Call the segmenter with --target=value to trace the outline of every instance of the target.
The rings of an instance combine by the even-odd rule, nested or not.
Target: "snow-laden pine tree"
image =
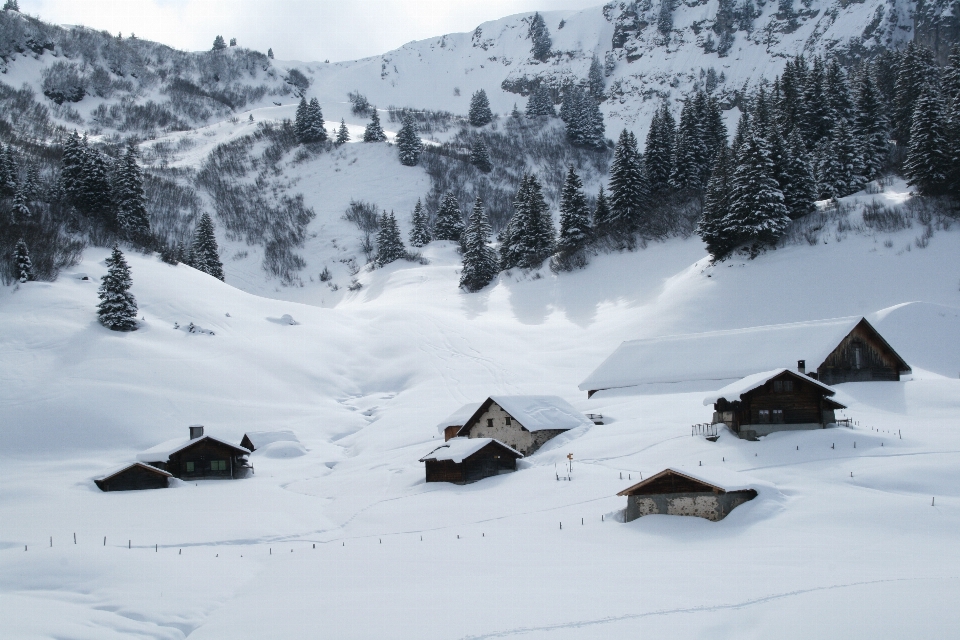
[[[71,135],[67,135],[64,141],[61,164],[60,187],[69,201],[76,205],[79,199],[81,188],[84,162],[84,149],[78,134],[75,129]]]
[[[272,49],[273,48],[268,48],[268,50],[267,55],[270,60],[274,59],[274,53]]]
[[[223,281],[224,279],[223,266],[219,256],[219,252],[212,220],[208,213],[203,213],[196,229],[191,251],[190,266]]]
[[[570,270],[586,266],[586,249],[591,239],[590,213],[581,180],[571,164],[561,193],[560,212],[560,230],[553,265],[560,270]]]
[[[673,168],[674,145],[675,137],[675,121],[665,100],[655,113],[650,126],[645,144],[645,150],[643,155],[646,175],[650,185],[651,194],[663,194],[670,190],[670,178]]]
[[[217,35],[213,43],[212,50],[215,51],[221,51],[227,48],[227,45],[225,40],[221,35]]]
[[[698,100],[698,113],[703,120],[704,144],[706,145],[708,161],[706,165],[708,169],[712,167],[713,162],[721,150],[727,146],[728,138],[728,133],[718,97],[712,96],[707,96],[704,92],[702,101]],[[673,127],[673,119],[671,115],[668,123]]]
[[[527,269],[537,268],[554,252],[555,242],[555,233],[551,215],[543,195],[541,183],[536,176],[531,174],[526,178],[526,191],[524,195],[523,210],[524,215],[513,228],[512,240],[516,251],[516,266]]]
[[[531,53],[533,58],[542,62],[546,61],[550,54],[552,43],[548,29],[542,17],[539,13],[536,12],[530,23],[528,34],[532,42]]]
[[[773,165],[763,136],[751,131],[741,148],[737,166],[732,176],[729,211],[722,223],[725,233],[729,233],[736,246],[748,245],[752,257],[758,255],[764,248],[773,246],[782,235],[789,221],[782,193],[773,175]]]
[[[105,261],[109,271],[103,276],[98,294],[100,301],[98,305],[98,318],[100,323],[107,328],[116,331],[132,331],[138,328],[136,317],[138,309],[135,297],[129,291],[132,285],[130,271],[123,254],[115,245],[111,254]]]
[[[554,106],[553,98],[549,89],[546,85],[540,84],[532,93],[528,100],[525,113],[527,117],[538,117],[542,116],[549,117],[553,117],[557,116]]]
[[[649,187],[642,163],[642,159],[638,153],[635,136],[624,128],[615,149],[614,158],[610,168],[610,202],[615,228],[619,234],[630,235],[642,229],[649,196]]]
[[[698,116],[695,103],[695,97],[691,96],[687,99],[682,109],[679,127],[677,132],[672,174],[670,180],[672,188],[678,191],[696,192],[703,188],[703,180],[709,173],[709,160],[707,154],[707,149],[704,139],[703,123]]]
[[[344,119],[341,119],[341,123],[337,133],[335,144],[339,146],[349,141],[350,137],[349,132],[345,124]]]
[[[528,202],[529,196],[529,184],[530,176],[525,174],[521,179],[518,189],[513,201],[514,213],[502,231],[500,237],[500,269],[505,270],[519,266],[521,255],[521,244],[525,228],[528,226],[529,208]]]
[[[2,11],[12,11],[21,12],[18,4],[18,0],[6,0],[3,7]]]
[[[14,256],[15,276],[20,283],[24,283],[34,280],[35,276],[32,263],[27,246],[23,238],[20,238],[16,244],[14,252]]]
[[[560,112],[560,116],[566,125],[566,134],[569,141],[576,146],[598,149],[604,148],[606,143],[604,135],[605,129],[602,114],[596,101],[590,94],[578,86],[572,86],[566,91]]]
[[[5,148],[0,143],[0,197],[6,197],[13,196],[17,190],[17,177],[15,169],[15,163],[13,159],[13,150],[9,147]]]
[[[614,222],[608,200],[605,191],[601,185],[599,190],[593,214],[593,239],[600,239],[608,237],[614,233]]]
[[[951,105],[956,98],[960,97],[960,44],[953,47],[947,63],[943,70],[942,75],[943,86],[945,91],[944,100],[947,105]]]
[[[32,214],[27,203],[27,200],[22,187],[18,187],[15,192],[10,213],[11,223],[15,225],[28,223],[31,220]]]
[[[832,115],[838,119],[842,118],[850,123],[855,116],[853,101],[847,80],[847,75],[836,59],[832,59],[827,67],[826,86],[827,97]]]
[[[146,209],[145,196],[142,173],[137,161],[135,145],[130,144],[118,168],[115,189],[117,205],[117,225],[123,235],[131,240],[144,241],[150,233],[149,217]]]
[[[834,151],[836,155],[839,172],[833,176],[834,190],[838,197],[843,197],[854,193],[862,189],[864,182],[864,168],[861,149],[846,120],[841,118],[836,123],[832,134]]]
[[[481,199],[477,197],[469,222],[463,234],[463,266],[460,279],[460,287],[470,292],[478,291],[491,282],[498,272],[498,262],[496,252],[488,246],[488,242],[491,230]]]
[[[428,215],[422,206],[419,197],[412,215],[412,224],[409,238],[411,246],[421,248],[430,242],[431,238]]]
[[[783,191],[788,180],[787,173],[789,162],[789,153],[786,142],[783,137],[779,127],[771,121],[766,130],[766,140],[770,156],[773,166],[773,175],[778,184],[779,188]]]
[[[436,215],[434,227],[434,239],[441,240],[459,241],[464,229],[463,217],[458,200],[452,192],[447,191],[441,199]]]
[[[298,142],[302,144],[309,142],[309,105],[305,97],[301,97],[295,114],[294,127]]]
[[[893,135],[899,146],[908,147],[911,135],[913,118],[916,112],[916,104],[923,93],[926,86],[931,83],[935,65],[932,54],[926,47],[910,42],[904,50],[900,53],[894,90]]]
[[[748,109],[744,109],[741,113],[740,116],[731,146],[731,151],[734,157],[738,156],[739,150],[746,138],[749,134],[751,125],[751,121],[750,114]]]
[[[83,146],[83,158],[84,162],[82,168],[78,208],[87,215],[98,218],[108,225],[112,226],[116,223],[113,201],[112,187],[108,175],[106,160],[98,150],[89,148],[84,135]]]
[[[814,60],[805,82],[802,104],[803,108],[802,128],[801,132],[808,143],[815,146],[822,140],[829,135],[834,123],[834,117],[827,94],[825,65],[823,59],[818,56]]]
[[[865,63],[861,68],[858,78],[856,96],[856,109],[854,119],[852,124],[862,152],[865,179],[872,180],[878,178],[885,165],[889,147],[887,127],[883,104],[875,87],[870,66]]]
[[[325,123],[321,107],[316,97],[310,99],[307,111],[307,140],[310,142],[324,142],[329,138],[325,127]]]
[[[404,258],[406,253],[395,217],[393,213],[387,214],[385,210],[380,219],[380,227],[377,238],[377,253],[375,259],[376,264],[381,267],[393,262]]]
[[[718,154],[705,190],[702,215],[697,227],[697,233],[704,242],[714,262],[721,260],[735,247],[735,240],[731,238],[725,224],[726,219],[730,212],[731,186],[731,159],[729,150],[724,146]]]
[[[398,149],[398,153],[401,164],[408,166],[416,166],[419,162],[423,147],[422,142],[418,134],[417,124],[409,114],[403,117],[402,125],[396,137],[396,142]]]
[[[835,199],[841,197],[837,189],[836,176],[840,175],[842,171],[834,143],[830,137],[826,137],[817,144],[813,152],[813,166],[816,183],[817,200]]]
[[[946,192],[948,173],[951,164],[950,147],[945,119],[945,111],[943,101],[938,87],[931,83],[925,86],[916,102],[911,124],[910,139],[906,160],[904,164],[904,173],[908,179],[908,183],[921,195],[937,195]]]
[[[589,93],[595,101],[599,102],[604,99],[604,93],[605,83],[603,69],[598,58],[595,54],[591,60],[591,64],[588,73],[588,81]]]
[[[482,137],[478,135],[475,138],[471,148],[470,163],[476,167],[481,171],[488,174],[493,168],[489,155],[488,149]]]
[[[790,137],[787,158],[785,184],[781,189],[784,196],[784,203],[791,219],[797,219],[814,211],[817,193],[812,164],[804,142],[798,128],[795,128]]]
[[[488,98],[484,89],[480,89],[472,95],[468,114],[468,118],[471,125],[475,127],[481,127],[491,122],[493,117]]]
[[[363,142],[383,142],[387,140],[386,135],[382,128],[377,110],[375,107],[370,107],[371,115],[371,120],[366,127],[363,138]]]

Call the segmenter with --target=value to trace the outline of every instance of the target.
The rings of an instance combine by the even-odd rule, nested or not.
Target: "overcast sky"
[[[216,35],[237,39],[239,45],[262,51],[273,48],[277,58],[309,61],[354,59],[384,53],[407,42],[453,32],[470,31],[482,22],[518,13],[538,10],[579,9],[602,4],[602,0],[214,0],[18,0],[21,10],[49,22],[61,24],[78,24],[153,40],[185,50],[209,49]]]

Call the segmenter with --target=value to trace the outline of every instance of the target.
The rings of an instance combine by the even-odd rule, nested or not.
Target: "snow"
[[[469,418],[473,416],[483,403],[467,403],[437,425],[437,429],[441,435],[445,433],[445,428],[453,426],[463,426]]]
[[[269,444],[282,441],[300,443],[294,432],[289,430],[277,430],[275,431],[249,431],[244,434],[251,442],[256,450]]]
[[[670,471],[719,488],[729,492],[753,489],[758,491],[758,495],[763,490],[777,492],[774,485],[744,473],[731,471],[726,469],[713,467],[680,467],[674,466],[652,474],[648,474],[647,478],[621,491],[617,495],[626,494],[632,489],[644,483],[663,473]]]
[[[126,464],[115,468],[110,471],[100,475],[95,478],[97,480],[105,480],[114,476],[133,467],[141,467],[168,477],[173,477],[170,473],[156,467],[140,462],[133,462],[135,463]]]
[[[209,435],[205,435],[198,438],[177,438],[169,440],[154,446],[137,454],[137,460],[145,463],[156,462],[164,462],[172,455],[187,447],[205,439],[214,441],[234,448],[248,454],[252,452],[243,447]]]
[[[753,374],[726,386],[704,398],[703,405],[708,406],[716,404],[721,398],[731,402],[740,400],[741,395],[766,384],[771,379],[783,373],[792,370],[782,368]],[[812,378],[806,377],[807,381],[825,390],[828,395],[835,395],[834,389]]]
[[[567,430],[585,426],[590,427],[594,424],[564,399],[557,396],[512,396],[496,395],[489,398],[494,401],[529,431],[534,432],[543,430],[560,429]]]
[[[462,463],[464,459],[472,455],[492,442],[496,443],[515,453],[520,458],[524,457],[521,453],[496,439],[488,438],[465,438],[457,437],[448,441],[418,460],[422,462],[429,460],[444,461],[452,461],[458,464]]]

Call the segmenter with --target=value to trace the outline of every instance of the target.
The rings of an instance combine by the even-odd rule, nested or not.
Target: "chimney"
[[[801,374],[805,374],[805,360],[798,360],[797,368],[799,373]]]
[[[203,436],[204,430],[203,425],[191,425],[189,428],[190,438],[191,440],[199,438]]]

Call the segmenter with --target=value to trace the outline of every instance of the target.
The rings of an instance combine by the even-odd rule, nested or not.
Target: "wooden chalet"
[[[457,436],[471,438],[494,438],[527,456],[532,454],[551,438],[571,429],[584,426],[594,426],[592,422],[563,399],[556,396],[491,396],[479,405],[456,432]]]
[[[601,390],[648,385],[674,385],[681,383],[707,389],[762,371],[796,367],[799,372],[829,385],[850,382],[877,381],[898,381],[902,375],[911,373],[911,368],[865,317],[854,317],[669,336],[624,342],[578,386],[590,396]]]
[[[516,470],[516,460],[523,457],[520,452],[494,439],[488,438],[453,438],[419,460],[425,463],[426,482],[448,482],[462,484],[474,482],[484,478]]]
[[[233,479],[246,476],[249,466],[246,456],[252,453],[249,449],[203,434],[203,427],[199,425],[190,426],[190,438],[172,440],[156,446],[138,455],[137,460],[166,471],[178,478],[190,480],[208,478]]]
[[[103,492],[114,491],[140,490],[166,488],[168,485],[168,479],[173,476],[168,472],[150,465],[139,462],[134,462],[93,480]]]
[[[776,431],[817,429],[824,428],[836,422],[835,411],[846,407],[832,399],[836,392],[826,385],[805,375],[785,369],[779,369],[749,376],[707,396],[704,400],[704,405],[714,405],[713,424],[723,423],[742,439],[755,439]]]
[[[710,472],[702,476],[668,468],[616,494],[628,498],[624,520],[628,522],[647,515],[659,514],[701,517],[713,521],[721,520],[739,505],[756,497],[757,491],[743,484],[742,480],[729,473],[721,474]],[[722,483],[709,477],[711,475],[723,475],[726,482]]]

